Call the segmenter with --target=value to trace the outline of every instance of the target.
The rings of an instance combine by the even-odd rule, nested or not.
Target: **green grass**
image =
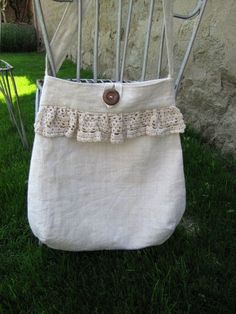
[[[1,134],[0,157],[0,215],[1,219],[0,238],[0,313],[49,313],[70,313],[74,314],[97,313],[121,314],[142,313],[180,314],[189,313],[198,314],[211,313],[234,314],[235,277],[233,252],[235,240],[233,232],[233,224],[235,213],[235,178],[233,158],[220,155],[214,148],[209,146],[189,128],[182,138],[187,188],[187,208],[183,220],[172,237],[163,245],[142,250],[125,252],[121,251],[78,253],[58,251],[39,246],[36,238],[32,235],[27,220],[27,179],[31,152],[23,149],[16,132],[9,120],[7,111],[0,98],[0,126]],[[33,52],[32,54],[2,54],[1,58],[14,65],[23,116],[31,147],[33,140],[34,103],[35,82],[37,78],[43,78],[44,57]],[[69,77],[75,73],[71,62],[66,62],[61,73],[61,77]]]

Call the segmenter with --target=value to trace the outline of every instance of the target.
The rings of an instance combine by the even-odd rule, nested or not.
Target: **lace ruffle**
[[[184,133],[185,126],[181,112],[175,106],[163,107],[162,108],[136,112],[114,113],[103,113],[81,112],[77,110],[64,107],[50,106],[46,106],[41,108],[35,124],[35,131],[36,133],[46,137],[56,137],[61,136],[72,137],[76,137],[79,142],[100,142],[109,141],[112,143],[121,143],[128,139],[144,135],[155,136],[176,133]]]

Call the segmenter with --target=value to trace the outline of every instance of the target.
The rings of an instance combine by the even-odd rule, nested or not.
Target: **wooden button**
[[[103,99],[106,104],[112,106],[118,103],[120,99],[120,95],[119,95],[118,91],[117,91],[114,89],[107,89],[109,90],[105,90],[103,95]]]

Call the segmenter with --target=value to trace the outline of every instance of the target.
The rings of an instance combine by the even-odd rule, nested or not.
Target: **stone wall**
[[[236,154],[236,111],[235,107],[236,93],[236,0],[208,0],[208,2],[203,19],[182,83],[177,102],[183,113],[186,121],[200,131],[203,136],[220,148],[223,152]],[[114,15],[116,11],[115,1],[101,0],[103,23],[101,24],[102,36],[100,40],[99,69],[100,75],[114,76],[114,58],[115,46],[113,41],[115,37],[115,19]],[[133,22],[134,35],[130,41],[127,62],[129,66],[126,72],[126,77],[135,80],[140,73],[142,59],[142,52],[145,36],[145,19],[148,13],[149,0],[144,0],[145,6],[138,6],[139,0],[135,0],[136,10]],[[193,22],[188,21],[183,23],[175,22],[175,39],[174,51],[176,62],[176,72],[181,61],[191,29]],[[83,67],[91,67],[92,60],[93,12],[89,11],[87,15],[83,35]],[[62,14],[65,4],[51,1],[43,0],[50,37],[52,35]],[[156,52],[159,35],[155,27],[153,31],[148,66],[148,78],[152,78],[156,69]],[[196,0],[175,0],[175,11],[185,13],[195,6]],[[76,54],[75,46],[71,47],[69,54],[74,58]],[[156,9],[154,19],[158,26],[159,9]],[[127,6],[123,14],[127,15]]]
[[[222,151],[235,154],[236,150],[236,48],[236,2],[233,0],[220,1],[222,0],[209,0],[207,6],[202,24],[187,68],[184,77],[182,87],[179,94],[178,103],[184,114],[186,121],[190,123],[206,137],[209,141],[219,147]],[[176,56],[180,55],[184,43],[181,39],[188,30],[189,25],[187,23],[179,29],[178,36],[180,39],[179,43],[175,46]]]

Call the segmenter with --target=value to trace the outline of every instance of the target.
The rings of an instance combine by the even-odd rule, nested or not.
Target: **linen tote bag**
[[[137,249],[160,244],[167,240],[174,231],[185,210],[185,186],[181,145],[179,134],[185,130],[182,116],[175,103],[173,76],[172,35],[172,1],[163,1],[169,71],[168,77],[156,80],[126,83],[119,82],[109,83],[83,83],[65,80],[46,75],[35,125],[35,136],[30,167],[28,193],[28,217],[31,228],[37,238],[48,246],[57,249],[77,251],[112,249]]]

